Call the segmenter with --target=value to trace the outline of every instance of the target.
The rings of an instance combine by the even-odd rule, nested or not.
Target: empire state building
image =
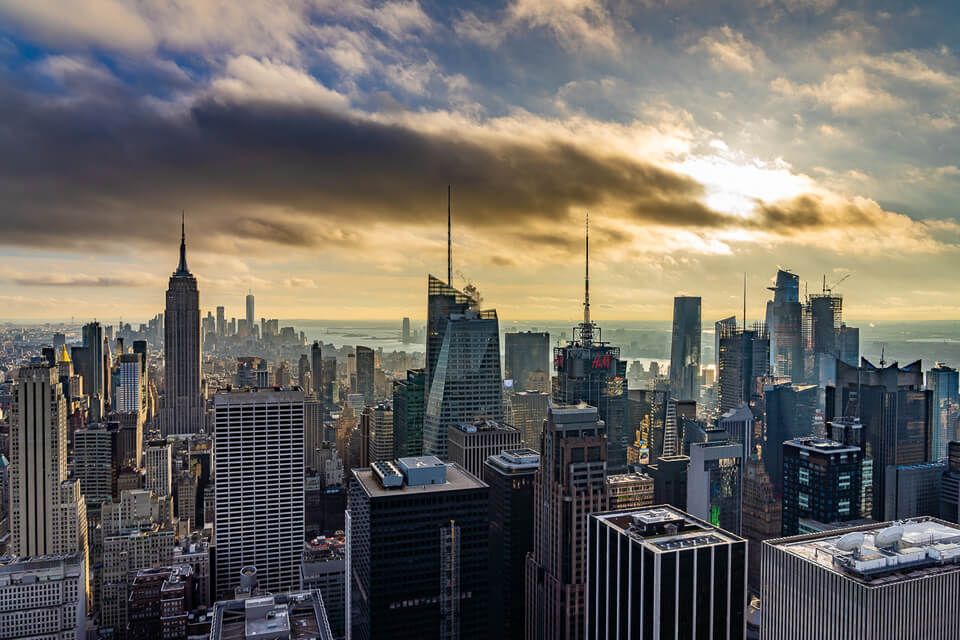
[[[201,390],[201,338],[199,296],[197,280],[187,267],[184,224],[182,224],[179,265],[170,278],[166,296],[164,325],[165,389],[161,425],[162,435],[197,433],[202,430],[204,414]]]

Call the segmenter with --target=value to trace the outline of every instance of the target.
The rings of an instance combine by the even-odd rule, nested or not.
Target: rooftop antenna
[[[180,257],[180,261],[178,267],[178,273],[183,274],[187,273],[188,269],[186,261],[185,232],[185,213],[182,209],[181,214],[181,234]]]
[[[584,324],[590,324],[590,311],[589,288],[589,212],[586,213],[585,228],[585,282],[584,311]]]
[[[743,278],[743,328],[745,331],[747,327],[746,316],[746,297],[747,275],[744,271]]]
[[[881,348],[881,355],[879,363],[882,369],[884,367],[886,363],[885,358],[885,343],[882,343]]]
[[[452,279],[453,270],[452,265],[452,225],[451,202],[451,185],[448,184],[448,234],[447,243],[448,281],[448,285],[452,287],[453,286]]]

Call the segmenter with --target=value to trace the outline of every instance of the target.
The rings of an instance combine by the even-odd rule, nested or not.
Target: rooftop
[[[874,587],[946,573],[960,571],[960,526],[930,517],[919,517],[896,522],[876,523],[820,533],[770,540],[765,543],[797,556],[828,571],[842,575],[869,587]]]
[[[412,486],[406,483],[392,488],[384,488],[375,476],[374,470],[370,467],[353,469],[352,473],[362,488],[370,498],[376,498],[405,495],[417,493],[436,493],[484,488],[488,486],[455,463],[445,464],[429,455],[421,458],[406,458],[396,461],[400,464],[406,460],[421,460],[425,458],[432,458],[445,467],[445,481],[441,484],[425,484]]]
[[[607,482],[608,486],[632,485],[637,484],[653,483],[654,479],[650,476],[641,472],[631,472],[633,473],[617,474],[612,474],[607,476]]]
[[[515,427],[508,424],[485,418],[480,418],[470,423],[460,423],[449,427],[465,433],[490,432],[495,431],[516,431]]]
[[[786,441],[784,444],[787,444],[803,451],[821,453],[860,453],[860,448],[855,446],[847,445],[828,439],[815,437],[803,437]]]
[[[273,640],[277,639],[302,640],[330,640],[332,636],[320,593],[316,591],[306,591],[288,594],[258,596],[240,600],[220,601],[215,604],[210,636],[211,640]]]
[[[487,458],[486,463],[504,472],[511,472],[534,471],[539,468],[540,455],[537,451],[527,448],[506,450],[496,455],[492,455]]]
[[[627,536],[634,542],[656,553],[668,553],[679,549],[727,544],[744,541],[743,539],[711,525],[669,505],[663,505],[645,508],[621,510],[590,515],[623,535]]]

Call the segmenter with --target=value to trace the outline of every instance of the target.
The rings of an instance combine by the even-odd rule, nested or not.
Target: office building
[[[770,360],[770,344],[766,326],[758,323],[751,329],[723,326],[719,341],[718,372],[718,407],[720,413],[724,413],[744,403],[754,405],[762,392],[758,382],[769,374]]]
[[[409,317],[402,317],[401,338],[402,344],[408,344],[412,341],[411,326],[411,322]]]
[[[275,638],[285,640],[333,640],[322,596],[318,590],[300,592],[257,595],[233,600],[218,601],[214,606],[209,639],[214,640],[266,640]]]
[[[346,540],[343,531],[333,536],[322,536],[306,542],[304,546],[300,577],[300,591],[318,591],[322,594],[327,615],[334,637],[341,638],[346,634],[345,618],[346,596]]]
[[[864,358],[860,367],[853,367],[841,361],[836,362],[835,386],[828,386],[826,390],[825,422],[829,424],[840,418],[857,417],[861,426],[863,455],[872,460],[873,482],[873,501],[872,518],[879,522],[891,519],[885,511],[887,490],[886,474],[888,469],[897,465],[919,464],[929,461],[932,453],[933,428],[932,417],[932,391],[923,388],[923,372],[920,360],[901,368],[896,362],[886,366],[877,367]]]
[[[347,605],[347,618],[352,626],[352,637],[358,640],[459,638],[463,640],[476,640],[489,638],[488,486],[455,464],[445,464],[433,455],[378,463],[352,471],[347,519],[348,565],[352,588]]]
[[[10,423],[9,450],[10,539],[8,553],[22,558],[71,553],[80,553],[84,568],[89,567],[86,505],[76,479],[68,479],[67,458],[66,404],[56,369],[45,363],[30,365],[20,368],[14,394]]]
[[[243,356],[237,358],[237,366],[235,378],[235,385],[240,388],[264,388],[272,386],[267,361],[263,358],[255,356]]]
[[[955,637],[960,623],[960,612],[955,605],[960,582],[960,527],[932,518],[916,518],[899,522],[875,523],[851,528],[767,541],[763,548],[762,636],[766,640],[809,640],[813,638],[834,638],[846,640],[901,640],[905,638],[947,640]]]
[[[366,441],[367,456],[365,465],[373,462],[393,459],[394,447],[393,420],[394,421],[392,404],[382,402],[374,406],[365,408],[361,416],[361,430]]]
[[[800,301],[799,288],[799,276],[781,268],[777,273],[775,286],[768,288],[775,293],[772,301],[768,301],[766,311],[766,323],[769,332],[770,346],[770,368],[772,376],[788,378],[795,383],[803,382],[804,378],[803,306]]]
[[[940,517],[952,523],[960,523],[960,441],[950,441],[948,447],[947,468],[941,479],[941,496]]]
[[[393,386],[393,410],[394,458],[421,456],[423,443],[423,431],[425,388],[425,369],[413,369],[406,372],[406,378],[394,381]]]
[[[764,385],[764,396],[763,435],[759,444],[760,448],[759,454],[765,467],[767,477],[770,479],[776,495],[782,494],[783,476],[783,445],[785,441],[814,435],[814,419],[817,413],[818,397],[818,387],[813,385],[782,383],[780,384]]]
[[[721,336],[729,335],[735,331],[737,327],[737,321],[735,316],[731,316],[715,322],[714,327],[714,362],[717,372],[719,372],[720,364],[720,356],[721,352],[720,343]]]
[[[241,567],[251,565],[257,568],[261,586],[267,591],[279,593],[295,588],[299,581],[299,569],[304,533],[304,420],[303,393],[299,390],[243,390],[217,393],[213,399],[214,412],[215,538],[217,554],[216,583],[219,596],[231,596],[238,583]]]
[[[456,289],[452,286],[452,282],[445,283],[432,275],[428,275],[428,309],[425,366],[425,390],[429,394],[445,336],[447,323],[452,315],[463,315],[469,309],[476,307],[477,302],[470,294]]]
[[[743,481],[741,517],[741,534],[748,542],[748,582],[751,593],[758,593],[760,588],[762,548],[762,541],[782,537],[782,496],[774,494],[773,488],[761,460],[754,457],[746,459]]]
[[[671,344],[670,385],[672,397],[682,401],[690,400],[699,401],[699,387],[701,356],[701,297],[679,296],[674,298],[672,339]]]
[[[211,570],[211,551],[213,547],[205,540],[192,539],[183,541],[173,548],[172,565],[189,565],[192,570],[193,601],[195,607],[212,605],[214,592],[213,581],[214,577]]]
[[[246,314],[245,318],[248,329],[252,335],[255,325],[256,327],[255,304],[255,298],[251,291],[245,296],[245,308]]]
[[[447,459],[447,434],[450,426],[472,421],[477,418],[486,418],[498,421],[503,421],[503,409],[498,320],[495,310],[480,311],[469,307],[462,313],[454,313],[446,319],[443,338],[434,369],[428,371],[429,389],[425,408],[423,434],[423,452]]]
[[[92,423],[74,432],[73,467],[73,477],[78,480],[87,506],[91,510],[98,509],[100,504],[111,501],[116,493],[116,474],[120,464],[119,453],[117,444],[118,430],[103,423]]]
[[[375,373],[375,364],[374,351],[368,347],[360,346],[356,346],[356,392],[363,395],[365,406],[372,406],[375,400],[374,385]]]
[[[743,464],[743,449],[739,443],[727,441],[692,442],[690,449],[687,482],[686,510],[689,514],[708,522],[714,526],[739,535],[741,528],[741,503]]]
[[[816,437],[804,437],[783,442],[783,494],[782,527],[783,535],[796,535],[803,532],[802,521],[807,519],[827,523],[855,520],[861,518],[860,503],[862,476],[862,453],[859,448]]]
[[[6,640],[46,638],[61,640],[84,640],[87,636],[87,600],[85,587],[87,571],[82,554],[55,554],[24,558],[0,557],[0,636]]]
[[[172,447],[166,440],[156,440],[148,443],[145,452],[145,489],[153,492],[159,496],[173,496],[172,490],[173,480],[173,464]]]
[[[922,516],[941,517],[941,496],[943,475],[948,471],[948,461],[940,461],[902,465],[895,465],[887,470],[885,505],[884,511],[896,520]]]
[[[932,413],[933,437],[931,459],[936,461],[947,458],[947,443],[960,437],[956,430],[960,416],[957,407],[960,402],[960,375],[957,370],[939,362],[926,372],[926,386],[932,393],[931,407]]]
[[[456,463],[478,478],[483,478],[483,467],[488,457],[497,455],[505,450],[518,449],[522,446],[520,432],[510,425],[486,419],[478,419],[471,422],[451,425],[448,430],[448,450],[449,460]]]
[[[310,370],[314,393],[317,397],[326,399],[329,390],[325,388],[323,384],[324,380],[322,346],[318,341],[314,341],[311,347],[310,354]]]
[[[146,387],[143,364],[141,360],[141,354],[135,353],[125,353],[118,356],[118,371],[114,407],[116,411],[127,413],[138,413],[143,412],[146,403],[144,398]]]
[[[151,567],[138,569],[131,583],[128,604],[128,619],[127,636],[139,640],[186,640],[188,615],[193,607],[193,570],[190,565],[174,565],[165,567]]]
[[[534,549],[528,556],[526,566],[526,608],[525,637],[531,640],[580,638],[585,622],[585,594],[586,524],[588,514],[605,510],[607,502],[606,428],[596,408],[582,404],[551,407],[543,427],[540,466],[534,483]]]
[[[524,332],[504,333],[504,379],[511,381],[510,386],[513,390],[535,390],[548,393],[550,386],[550,338],[548,332]]]
[[[543,422],[546,417],[550,399],[550,394],[542,391],[532,390],[523,390],[510,394],[509,399],[511,418],[511,424],[520,431],[522,441],[524,446],[537,450],[541,447],[539,440]]]
[[[529,449],[513,449],[491,456],[484,462],[483,481],[490,487],[489,514],[490,538],[490,636],[513,640],[522,640],[525,616],[525,599],[521,596],[524,592],[526,555],[533,550],[534,481],[539,465],[539,453]]]
[[[221,306],[216,306],[216,332],[217,336],[222,337],[226,336],[226,330],[225,307]]]
[[[196,277],[188,270],[186,258],[185,234],[182,227],[179,264],[175,272],[171,275],[166,293],[166,302],[164,318],[164,389],[161,427],[163,435],[196,433],[202,430],[204,423],[204,413],[201,384],[201,342],[199,296]]]
[[[584,636],[585,640],[640,638],[663,640],[682,638],[745,638],[746,629],[747,581],[747,553],[745,540],[669,506],[615,511],[590,514],[587,527],[587,558],[586,623]]]
[[[607,476],[607,486],[609,509],[614,510],[637,509],[654,505],[654,480],[652,476],[639,472],[611,475]]]
[[[859,329],[845,324],[841,324],[838,334],[838,358],[844,362],[856,367],[860,360],[860,342]]]
[[[757,455],[757,439],[754,435],[755,418],[753,412],[747,404],[744,403],[733,409],[729,410],[718,417],[717,422],[717,428],[726,434],[725,437],[742,445],[744,459],[748,459],[752,455]]]
[[[83,385],[87,395],[93,398],[98,398],[101,405],[106,402],[106,397],[108,382],[109,362],[105,363],[104,342],[104,334],[102,325],[95,321],[82,326],[83,351],[84,357],[77,360],[75,365],[84,379]]]
[[[687,493],[687,473],[691,458],[685,455],[672,455],[659,457],[654,464],[647,465],[646,471],[654,480],[654,504],[668,504],[682,511],[686,509]]]

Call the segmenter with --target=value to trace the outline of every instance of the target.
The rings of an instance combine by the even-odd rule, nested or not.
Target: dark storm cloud
[[[0,92],[0,192],[5,244],[58,247],[87,244],[111,233],[135,242],[168,241],[176,231],[173,221],[181,208],[189,212],[190,226],[203,232],[192,243],[202,245],[230,239],[251,240],[290,246],[309,246],[327,239],[357,241],[356,232],[330,232],[330,226],[361,230],[364,223],[434,224],[442,216],[445,184],[454,184],[455,214],[463,225],[496,229],[517,236],[543,223],[567,221],[573,211],[614,203],[634,221],[685,226],[716,225],[719,215],[698,203],[703,189],[696,181],[654,165],[549,137],[528,142],[473,134],[452,137],[345,111],[263,102],[242,102],[209,97],[197,100],[188,111],[168,113],[124,92],[66,98],[36,94],[4,82]],[[248,213],[269,209],[269,219]]]

